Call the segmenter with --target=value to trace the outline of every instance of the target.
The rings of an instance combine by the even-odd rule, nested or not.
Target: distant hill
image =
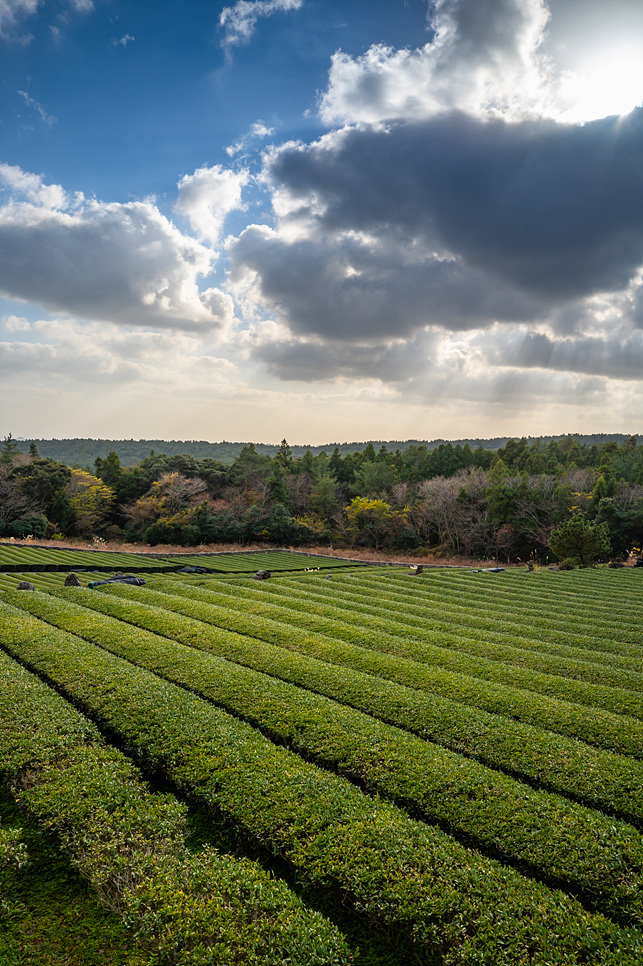
[[[186,454],[198,459],[211,458],[226,464],[232,463],[247,443],[223,441],[215,443],[195,440],[112,440],[85,438],[67,439],[20,439],[16,439],[18,451],[28,453],[31,443],[35,443],[40,456],[57,460],[71,466],[93,469],[97,457],[105,458],[112,451],[116,452],[123,466],[136,465],[152,453],[169,455]],[[506,436],[487,439],[474,438],[451,440],[438,439],[430,440],[370,440],[376,451],[383,446],[392,451],[405,449],[411,445],[423,445],[432,450],[448,442],[455,446],[468,444],[474,449],[480,447],[493,450],[503,447],[511,437]],[[545,443],[570,437],[582,444],[604,444],[612,440],[621,445],[632,434],[562,434],[557,436],[527,437],[530,443],[540,440]],[[330,443],[322,445],[291,445],[292,454],[296,458],[303,455],[309,448],[314,456],[323,451],[330,455],[337,446],[341,455],[362,451],[369,441]],[[279,451],[279,445],[255,443],[257,451],[264,455],[274,456]]]

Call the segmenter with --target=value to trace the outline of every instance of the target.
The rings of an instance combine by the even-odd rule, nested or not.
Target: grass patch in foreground
[[[25,818],[6,791],[0,788],[0,821],[3,827],[21,829],[21,840],[27,845],[29,863],[19,871],[9,868],[0,869],[0,965],[5,966],[150,966],[150,954],[140,944],[136,943],[118,918],[101,907],[82,878],[71,867],[50,840],[43,836],[32,822]]]

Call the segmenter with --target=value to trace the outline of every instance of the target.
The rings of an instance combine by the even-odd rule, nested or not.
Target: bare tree
[[[617,487],[614,497],[615,503],[619,510],[625,511],[631,508],[636,501],[643,499],[643,485],[634,483],[620,483]]]
[[[288,504],[294,514],[303,514],[309,512],[311,505],[311,493],[312,481],[309,473],[304,471],[297,474],[289,475],[285,481],[288,494]]]
[[[529,492],[526,497],[520,498],[516,501],[517,511],[523,532],[531,539],[534,545],[534,550],[538,546],[544,548],[549,546],[549,536],[555,525],[558,503],[556,496],[556,491],[558,483],[554,476],[542,474],[529,477]]]
[[[491,552],[493,529],[488,506],[487,491],[489,476],[486,471],[476,467],[470,467],[460,471],[456,477],[460,483],[457,512],[457,529],[459,546],[467,555],[486,556]]]
[[[457,478],[434,477],[418,484],[419,501],[413,510],[412,519],[418,533],[425,542],[433,542],[437,539],[440,544],[455,550],[459,550],[458,527],[457,523],[458,509],[457,501],[461,484]]]
[[[403,508],[407,503],[409,498],[410,488],[407,483],[395,483],[391,488],[391,503],[397,508]]]

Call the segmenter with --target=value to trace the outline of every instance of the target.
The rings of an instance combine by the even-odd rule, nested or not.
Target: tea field
[[[125,569],[135,573],[158,572],[173,572],[189,566],[202,566],[213,572],[228,573],[252,572],[261,569],[268,569],[275,572],[311,569],[355,568],[356,563],[334,557],[276,550],[198,554],[183,553],[170,555],[43,547],[23,545],[16,546],[0,543],[0,573],[49,571],[62,572],[90,570],[104,572]]]
[[[643,571],[635,568],[556,571],[376,568],[280,551],[191,560],[210,573],[181,572],[182,555],[173,572],[145,572],[143,586],[107,583],[101,567],[79,573],[83,587],[64,587],[64,571],[15,569],[0,575],[0,770],[5,796],[0,802],[0,884],[15,900],[0,902],[10,966],[36,962],[27,922],[42,936],[49,928],[44,904],[27,906],[25,885],[34,868],[74,877],[78,924],[87,918],[98,954],[84,964],[202,964],[408,966],[635,966],[643,961]],[[256,569],[271,569],[271,579],[252,580]],[[35,591],[16,590],[19,580],[28,579]]]

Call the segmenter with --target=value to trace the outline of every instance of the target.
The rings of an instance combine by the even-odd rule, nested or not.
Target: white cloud
[[[271,127],[266,126],[263,121],[259,120],[251,124],[250,132],[250,136],[254,138],[264,138],[270,136],[274,133],[275,129]]]
[[[220,236],[226,215],[231,211],[243,207],[241,199],[242,189],[249,182],[249,172],[244,169],[233,171],[216,164],[215,166],[198,168],[192,175],[185,175],[179,183],[176,210],[187,217],[193,230],[203,239],[215,244]]]
[[[13,197],[22,195],[30,202],[43,208],[56,210],[67,207],[69,203],[68,197],[60,185],[45,185],[40,176],[24,171],[18,166],[0,163],[0,190],[9,195],[9,204],[13,204]]]
[[[203,299],[198,290],[197,279],[210,273],[216,254],[183,234],[150,202],[106,203],[77,197],[71,206],[60,187],[43,185],[41,179],[11,166],[2,166],[0,173],[14,196],[0,210],[0,289],[6,296],[40,304],[50,311],[68,313],[82,318],[162,328],[194,329],[222,328],[230,323],[231,303],[228,296],[215,297],[216,290],[210,288]]]
[[[549,15],[545,0],[437,0],[431,5],[433,40],[420,48],[397,50],[381,44],[373,45],[362,57],[354,58],[340,51],[332,59],[328,88],[320,100],[320,114],[327,123],[375,123],[395,118],[413,120],[427,118],[446,110],[460,109],[476,115],[497,114],[512,117],[541,113],[549,97],[547,90],[547,65],[538,52]]]
[[[232,362],[213,354],[207,340],[185,332],[159,332],[129,327],[122,329],[67,318],[33,323],[19,329],[26,334],[23,342],[15,340],[2,344],[0,369],[4,381],[21,384],[28,372],[31,385],[42,387],[70,384],[115,384],[121,389],[151,389],[167,391],[194,390],[198,385],[205,389],[215,379],[223,382],[234,375],[236,368]]]
[[[112,46],[122,46],[124,49],[127,48],[128,44],[134,41],[136,37],[126,34],[118,38],[113,37],[109,44]]]
[[[291,381],[280,388],[251,364],[236,365],[199,334],[115,327],[66,319],[34,322],[9,352],[0,344],[0,359],[5,363],[0,380],[0,411],[13,415],[3,431],[25,436],[94,436],[136,438],[250,438],[274,443],[285,437],[294,442],[327,443],[337,439],[371,439],[376,425],[378,436],[392,439],[537,434],[591,426],[599,432],[633,424],[632,384],[560,371],[526,370],[486,360],[493,346],[472,346],[477,337],[473,332],[451,336],[437,333],[391,347],[391,354],[398,353],[399,380],[385,384],[377,367],[386,362],[384,349],[371,346],[334,352],[344,371],[335,372],[332,357],[326,373],[319,371],[320,356],[308,355],[306,346],[285,346],[296,353],[295,365],[301,365],[301,384]],[[264,326],[249,338],[265,343],[288,338],[277,326],[271,335]],[[431,362],[408,371],[413,355]],[[314,377],[304,366],[316,367]]]
[[[30,329],[30,323],[26,318],[14,315],[9,315],[2,320],[2,325],[8,332],[27,331]]]
[[[23,22],[37,13],[39,8],[44,5],[44,0],[0,0],[0,39],[17,43],[26,46],[33,40],[33,34],[23,31]],[[68,0],[68,4],[75,13],[87,13],[93,10],[93,0]],[[55,39],[60,38],[60,29],[56,27],[50,27]],[[60,14],[58,19],[65,20],[65,14]]]
[[[27,106],[33,109],[37,112],[44,123],[51,126],[57,122],[57,118],[54,116],[49,114],[39,102],[33,98],[26,92],[18,90],[18,94],[23,97]]]
[[[33,38],[30,34],[19,33],[22,21],[36,12],[41,0],[0,0],[0,38],[26,44]]]
[[[264,139],[274,134],[275,129],[266,125],[261,119],[252,124],[247,134],[240,138],[232,144],[226,147],[227,154],[232,157],[246,149],[250,141],[254,139]]]
[[[223,32],[222,45],[228,52],[232,46],[248,43],[255,29],[258,19],[282,12],[293,12],[299,10],[304,0],[238,0],[232,7],[223,7],[219,19],[219,26]]]

